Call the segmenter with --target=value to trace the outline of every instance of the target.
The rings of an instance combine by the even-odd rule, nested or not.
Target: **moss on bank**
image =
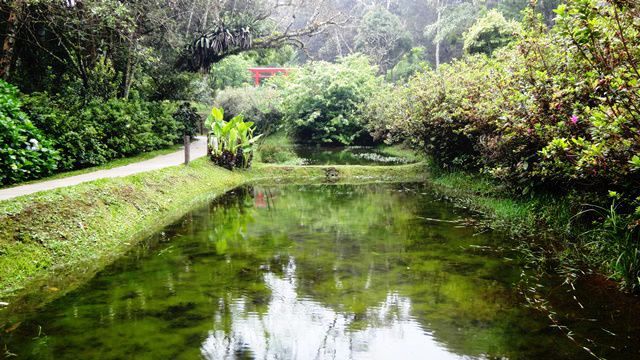
[[[245,183],[256,182],[267,184],[290,183],[310,183],[330,181],[345,183],[361,183],[379,181],[415,181],[424,180],[424,164],[385,167],[367,166],[284,166],[257,164],[252,170],[231,172],[212,165],[204,158],[186,165],[115,179],[106,179],[26,196],[0,203],[0,299],[16,296],[24,288],[42,287],[48,291],[39,291],[39,296],[59,297],[58,289],[72,289],[74,283],[80,284],[114,259],[120,256],[139,240],[176,220],[192,208]]]
[[[525,237],[531,236],[550,235],[556,236],[569,234],[571,218],[576,211],[568,197],[539,196],[524,198],[515,198],[503,185],[498,184],[483,176],[461,172],[441,172],[432,170],[429,181],[441,195],[470,210],[483,214],[491,227],[508,233],[514,236]]]
[[[587,205],[584,199],[590,194],[556,195],[541,195],[517,198],[502,185],[480,175],[458,172],[443,172],[431,168],[429,182],[437,193],[458,205],[483,214],[488,226],[518,238],[520,253],[529,268],[536,268],[540,274],[551,272],[564,276],[572,282],[584,273],[600,274],[616,281],[619,286],[630,291],[632,282],[625,278],[627,271],[619,269],[619,265],[628,253],[636,254],[636,246],[625,247],[625,233],[607,234],[611,231],[603,230],[603,219],[591,222],[581,218],[579,214],[585,214],[592,205]]]

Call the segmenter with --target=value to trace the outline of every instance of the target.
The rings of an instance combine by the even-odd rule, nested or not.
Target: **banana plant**
[[[245,122],[242,115],[236,116],[227,122],[224,119],[224,113],[223,109],[214,107],[204,123],[209,129],[208,143],[210,155],[213,161],[228,168],[237,167],[248,168],[252,158],[253,144],[263,135],[254,136],[255,127],[253,122]]]

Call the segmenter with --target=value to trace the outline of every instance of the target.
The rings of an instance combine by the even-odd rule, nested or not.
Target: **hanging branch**
[[[245,27],[238,29],[228,29],[223,25],[216,28],[211,32],[202,35],[191,43],[187,49],[188,58],[187,63],[189,69],[194,71],[198,70],[208,72],[212,64],[216,63],[226,56],[230,54],[248,50],[252,48],[252,35],[249,27]]]
[[[212,65],[231,55],[235,55],[246,51],[260,49],[278,48],[284,45],[291,45],[304,50],[304,43],[301,39],[321,34],[329,28],[335,26],[342,26],[348,23],[350,19],[337,12],[327,16],[324,0],[314,5],[309,17],[304,26],[295,26],[295,13],[289,17],[290,22],[286,24],[278,23],[278,27],[285,30],[261,36],[256,35],[254,29],[261,22],[274,17],[273,10],[275,9],[292,6],[293,3],[280,3],[272,9],[272,12],[264,12],[255,14],[249,19],[245,19],[244,24],[233,28],[226,27],[224,24],[215,26],[212,31],[200,35],[190,43],[178,60],[178,68],[182,70],[208,72]]]

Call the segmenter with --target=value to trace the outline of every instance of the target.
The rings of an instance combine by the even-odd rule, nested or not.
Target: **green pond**
[[[303,159],[304,163],[308,165],[377,165],[381,166],[390,165],[399,165],[409,163],[407,159],[390,154],[379,148],[362,146],[340,147],[329,147],[311,146],[297,145],[293,148],[297,156]]]
[[[146,240],[83,285],[39,309],[19,315],[20,321],[0,327],[0,349],[7,358],[30,359],[474,359],[541,359],[638,358],[638,326],[630,306],[606,300],[614,292],[563,286],[552,280],[528,282],[512,241],[496,233],[480,231],[468,214],[435,197],[426,184],[377,184],[258,187],[240,188],[187,215],[178,222]],[[528,294],[542,306],[531,307],[524,294]]]

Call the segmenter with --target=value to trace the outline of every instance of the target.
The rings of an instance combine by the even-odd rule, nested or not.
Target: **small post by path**
[[[185,165],[188,165],[190,161],[190,136],[185,134],[184,137],[184,143],[185,161]]]

